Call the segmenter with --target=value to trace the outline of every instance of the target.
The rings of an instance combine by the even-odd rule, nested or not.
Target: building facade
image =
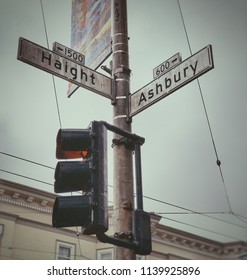
[[[57,229],[52,227],[52,215],[53,203],[57,195],[40,190],[5,180],[0,179],[0,259],[44,260],[55,259],[81,260],[86,259],[114,259],[114,249],[112,245],[99,242],[95,236],[86,236],[82,235],[79,228],[61,228]],[[153,260],[176,259],[206,260],[225,259],[247,259],[247,243],[243,242],[223,243],[217,242],[160,224],[161,217],[157,215],[151,215],[152,241],[152,253],[147,256],[137,256],[137,258]],[[112,229],[112,211],[109,211],[109,224],[110,228],[107,234],[113,234]]]

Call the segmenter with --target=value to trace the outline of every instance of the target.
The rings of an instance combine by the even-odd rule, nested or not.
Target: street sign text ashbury
[[[139,90],[134,93],[130,96],[130,116],[133,116],[172,93],[183,86],[201,75],[205,73],[214,67],[212,53],[212,47],[213,46],[209,45],[200,51],[196,53],[157,79],[154,80]]]
[[[111,91],[112,83],[110,78],[87,67],[81,65],[47,49],[27,40],[21,37],[19,40],[18,56],[17,58],[22,61],[66,80],[99,94],[103,96],[111,99]]]

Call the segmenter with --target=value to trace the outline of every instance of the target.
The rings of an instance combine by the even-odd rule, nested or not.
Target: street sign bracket
[[[112,96],[111,103],[114,107],[115,106],[117,102],[116,99],[116,78],[115,73],[112,77]]]
[[[130,116],[130,97],[131,93],[129,93],[127,97],[126,104],[127,104],[126,109],[126,121],[127,123],[131,123],[132,121],[132,116]]]
[[[105,65],[102,65],[101,68],[103,70],[106,72],[111,75],[112,74],[112,70]]]

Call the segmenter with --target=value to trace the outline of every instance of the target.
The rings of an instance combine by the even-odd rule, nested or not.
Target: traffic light
[[[136,249],[135,250],[136,254],[145,255],[150,254],[152,250],[152,244],[151,225],[151,221],[150,214],[146,212],[141,209],[136,209],[133,211],[132,218],[132,228],[135,239],[138,243],[138,245]]]
[[[54,189],[56,193],[72,192],[77,191],[82,191],[83,195],[67,196],[60,196],[56,198],[53,209],[52,224],[55,228],[66,227],[81,226],[83,233],[87,235],[91,234],[95,234],[99,232],[106,232],[108,229],[108,214],[107,191],[107,130],[102,122],[93,121],[88,129],[59,129],[57,136],[56,158],[67,160],[58,162],[56,167]]]

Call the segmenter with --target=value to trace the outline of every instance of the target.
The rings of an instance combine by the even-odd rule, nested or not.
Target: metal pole
[[[137,205],[137,209],[143,210],[143,200],[142,183],[142,178],[141,161],[141,149],[140,144],[135,144],[135,162],[136,180],[136,189]]]
[[[116,82],[115,87],[115,106],[113,106],[113,121],[114,125],[131,133],[131,123],[127,122],[128,98],[130,90],[130,73],[129,66],[128,43],[127,16],[127,7],[126,0],[112,0],[113,12],[113,52],[112,75],[115,79]],[[132,151],[126,148],[125,144],[118,141],[113,149],[114,165],[114,229],[116,233],[129,232],[132,230],[132,211],[134,207],[133,174],[133,166]],[[135,259],[135,254],[133,250],[120,247],[115,247],[115,259]],[[115,134],[113,138],[118,140],[122,138]]]

